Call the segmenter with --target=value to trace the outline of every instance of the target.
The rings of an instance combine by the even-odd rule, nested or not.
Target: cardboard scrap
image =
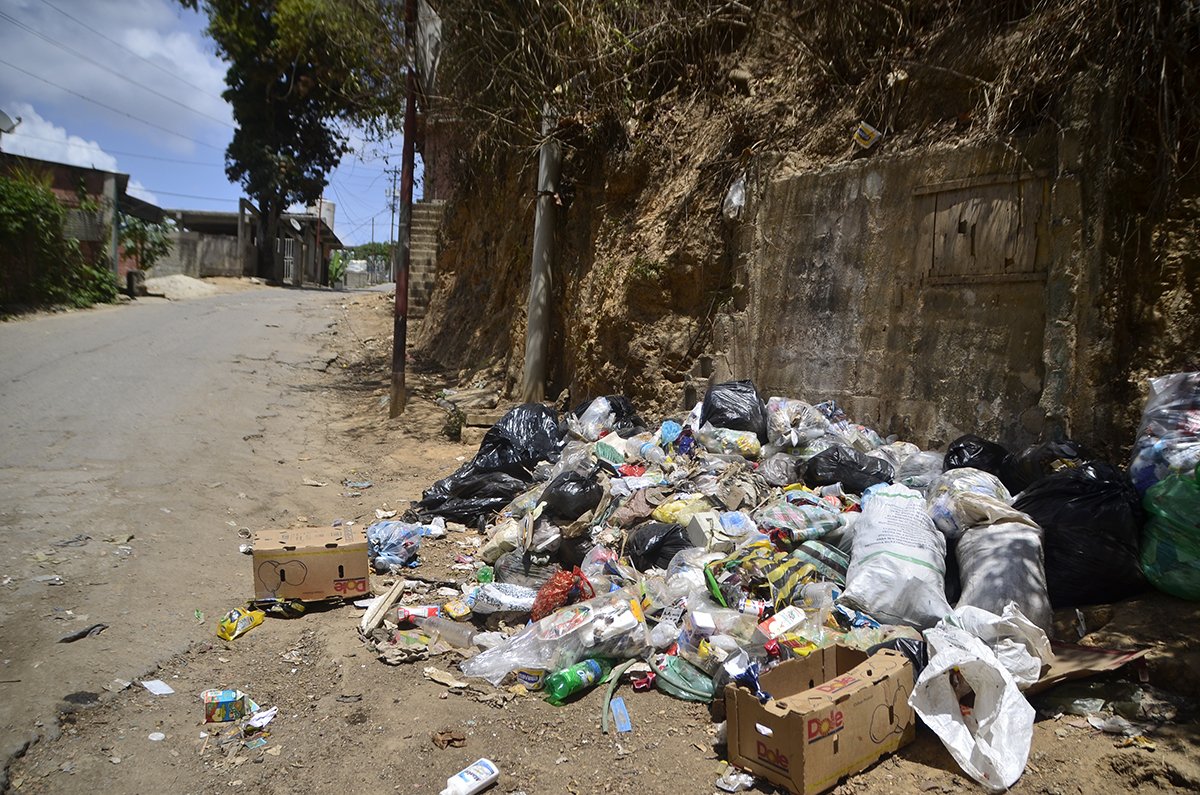
[[[1063,682],[1119,669],[1126,664],[1142,659],[1149,650],[1131,651],[1093,648],[1052,641],[1051,646],[1055,656],[1040,680],[1024,691],[1027,696],[1041,692]]]
[[[454,731],[439,731],[435,732],[431,732],[431,740],[438,748],[443,750],[448,747],[461,748],[466,746],[466,737],[462,732]]]

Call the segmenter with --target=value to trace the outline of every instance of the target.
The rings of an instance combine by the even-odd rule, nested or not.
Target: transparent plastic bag
[[[1191,472],[1200,462],[1200,372],[1182,372],[1151,379],[1149,393],[1133,449],[1129,472],[1138,491],[1144,494],[1150,487],[1170,474]]]
[[[631,589],[621,589],[561,609],[540,621],[531,624],[506,642],[463,662],[460,667],[467,676],[482,678],[498,686],[505,675],[520,668],[532,668],[553,671],[562,670],[587,657],[631,658],[644,656],[650,649],[650,635],[642,613],[639,596]]]
[[[938,452],[922,451],[909,456],[900,463],[895,472],[895,482],[923,492],[942,474],[944,466],[944,455]]]
[[[821,437],[826,433],[829,426],[824,416],[809,404],[799,400],[780,397],[771,397],[767,403],[768,436],[771,444],[781,448],[798,447]]]
[[[928,511],[936,526],[950,539],[956,539],[974,525],[987,520],[1011,504],[1012,498],[1006,487],[995,475],[973,468],[965,467],[948,470],[927,488]]]
[[[606,397],[600,397],[593,400],[585,411],[577,417],[568,415],[567,422],[568,428],[573,435],[588,442],[596,442],[604,432],[612,430],[617,417]]]

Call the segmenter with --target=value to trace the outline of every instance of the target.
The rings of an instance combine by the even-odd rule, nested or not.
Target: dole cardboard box
[[[256,534],[253,545],[255,601],[298,600],[313,601],[338,596],[352,598],[366,595],[368,587],[368,561],[366,532],[362,527],[306,527],[260,531]]]
[[[772,697],[764,704],[747,688],[730,683],[725,689],[729,762],[799,795],[812,795],[833,787],[841,777],[863,770],[884,755],[892,752],[915,739],[915,716],[907,701],[914,685],[913,665],[900,651],[881,650],[872,655],[845,647],[833,646],[814,651],[807,657],[786,661],[760,676],[760,689]]]

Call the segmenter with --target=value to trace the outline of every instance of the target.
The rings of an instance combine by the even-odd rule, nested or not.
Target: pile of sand
[[[200,280],[180,274],[167,275],[169,276],[145,279],[145,286],[150,294],[161,294],[170,300],[179,300],[217,294],[217,288]]]

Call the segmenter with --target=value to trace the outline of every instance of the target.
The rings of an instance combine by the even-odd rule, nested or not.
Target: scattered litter
[[[98,636],[103,631],[108,628],[107,624],[98,623],[61,637],[57,642],[60,643],[71,643],[86,638]]]
[[[466,737],[462,732],[454,731],[437,731],[431,733],[431,740],[438,748],[443,750],[448,747],[461,748],[466,746]]]
[[[201,695],[205,717],[205,722],[226,722],[237,721],[258,710],[258,705],[246,694],[238,690],[221,690],[213,689],[204,691]]]
[[[154,732],[148,735],[148,739],[153,742],[158,742],[162,741],[166,739],[166,735],[161,732]]]
[[[345,480],[344,485],[348,488],[360,491],[370,488],[374,485],[372,482],[363,480]]]
[[[52,546],[61,547],[80,547],[85,545],[92,537],[86,534],[79,534],[70,539],[55,541],[51,542]]]
[[[248,726],[260,729],[265,728],[278,714],[279,708],[276,706],[264,711],[256,712],[250,718],[248,722]]]
[[[243,635],[247,632],[261,624],[265,617],[265,613],[260,610],[253,610],[241,608],[234,608],[219,620],[217,635],[222,640],[231,641]]]
[[[42,575],[31,578],[30,582],[39,583],[43,583],[52,586],[60,586],[64,584],[64,580],[58,575]]]
[[[452,675],[433,666],[424,668],[424,677],[437,683],[449,688],[466,688],[468,683],[457,679]]]
[[[172,688],[163,681],[155,679],[156,680],[143,680],[141,683],[143,687],[153,694],[159,696],[171,694],[175,692]]]
[[[319,481],[308,478],[304,478],[302,481],[302,485],[316,487],[323,487],[328,485],[328,482]]]

